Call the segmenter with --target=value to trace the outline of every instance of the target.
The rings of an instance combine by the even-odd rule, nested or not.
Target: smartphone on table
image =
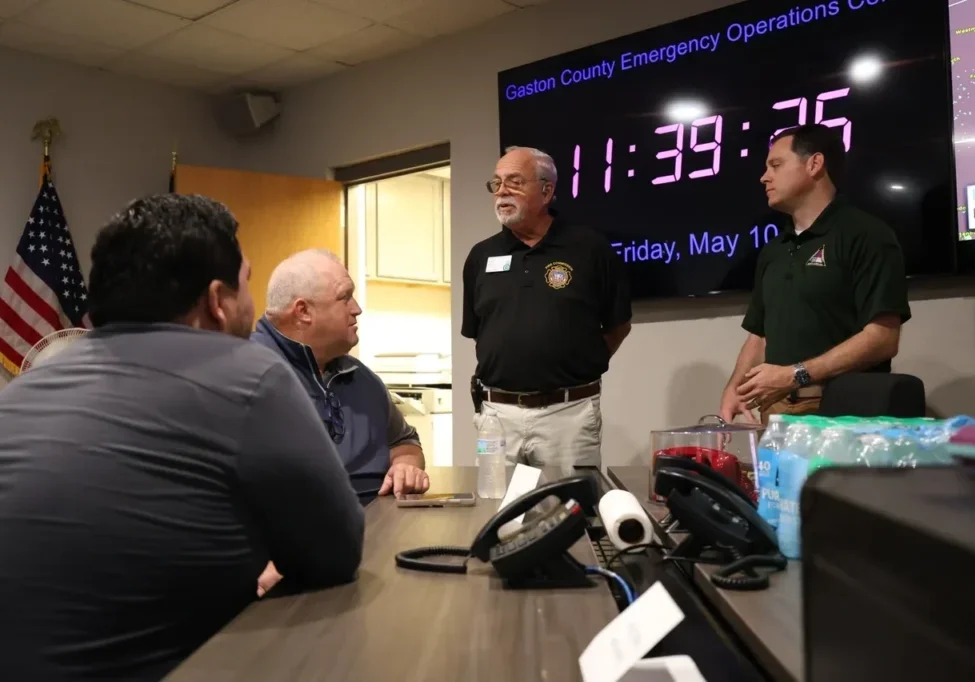
[[[426,493],[424,494],[407,494],[397,500],[397,506],[402,507],[434,507],[438,508],[449,507],[467,507],[474,506],[476,502],[476,498],[474,493]]]

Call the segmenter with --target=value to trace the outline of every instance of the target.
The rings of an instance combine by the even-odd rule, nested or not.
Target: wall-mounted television
[[[957,245],[947,4],[925,0],[832,0],[783,3],[779,0],[751,0],[499,73],[498,86],[501,149],[515,145],[541,148],[553,156],[560,171],[555,203],[567,218],[603,231],[627,265],[635,298],[697,296],[752,288],[757,252],[782,229],[783,216],[769,209],[760,182],[770,138],[780,129],[815,121],[833,128],[848,148],[848,167],[840,190],[858,206],[884,219],[898,233],[910,276],[954,273]]]

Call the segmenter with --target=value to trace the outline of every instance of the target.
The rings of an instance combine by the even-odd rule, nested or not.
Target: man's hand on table
[[[424,493],[429,489],[430,485],[429,477],[425,471],[415,465],[406,463],[393,463],[388,470],[378,493],[381,496],[392,494],[398,498],[405,494],[414,493]]]
[[[283,578],[277,571],[272,561],[268,563],[266,567],[258,579],[257,594],[259,598],[263,596]]]

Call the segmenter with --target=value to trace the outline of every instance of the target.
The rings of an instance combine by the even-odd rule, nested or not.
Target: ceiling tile
[[[383,22],[392,17],[404,14],[419,7],[430,0],[312,0],[314,3],[379,22]]]
[[[16,50],[43,55],[76,63],[87,66],[97,67],[122,54],[121,50],[62,35],[48,29],[39,28],[13,21],[9,21],[0,25],[0,45]]]
[[[55,31],[67,35],[83,38],[89,41],[122,49],[134,49],[172,32],[189,23],[183,19],[118,0],[44,0],[17,16],[18,21],[43,29]]]
[[[245,37],[297,51],[304,51],[328,41],[362,29],[370,24],[369,20],[343,13],[306,0],[242,0],[201,20],[206,25]]]
[[[236,0],[126,0],[131,3],[158,10],[184,18],[195,20],[223,7],[233,4]]]
[[[195,89],[209,89],[226,80],[227,75],[208,71],[147,55],[138,53],[129,53],[121,58],[114,60],[102,67],[112,72],[144,78],[180,87]]]
[[[415,35],[427,37],[432,37],[461,31],[511,11],[516,11],[516,7],[501,0],[428,0],[419,6],[405,13],[387,19],[384,23]]]
[[[21,12],[37,2],[39,0],[0,0],[0,18],[9,18]]]
[[[303,54],[299,54],[242,76],[242,80],[254,86],[275,90],[281,89],[318,79],[346,68],[337,63],[315,58]]]
[[[357,32],[328,42],[320,47],[309,50],[308,54],[325,58],[330,58],[343,63],[351,65],[380,58],[387,55],[413,48],[421,43],[423,39],[393,28],[379,24],[375,24]]]
[[[143,53],[195,67],[230,74],[242,74],[282,60],[293,54],[291,51],[275,46],[253,41],[217,30],[199,23],[195,23],[186,28],[144,48]]]

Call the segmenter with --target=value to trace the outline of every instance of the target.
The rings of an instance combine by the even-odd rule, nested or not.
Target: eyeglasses
[[[490,194],[495,194],[500,190],[502,186],[514,191],[520,191],[533,180],[527,180],[520,176],[516,175],[501,179],[496,177],[486,182],[486,186]]]
[[[326,389],[326,405],[324,421],[333,442],[337,444],[341,443],[345,435],[344,418],[340,401],[336,393]]]

